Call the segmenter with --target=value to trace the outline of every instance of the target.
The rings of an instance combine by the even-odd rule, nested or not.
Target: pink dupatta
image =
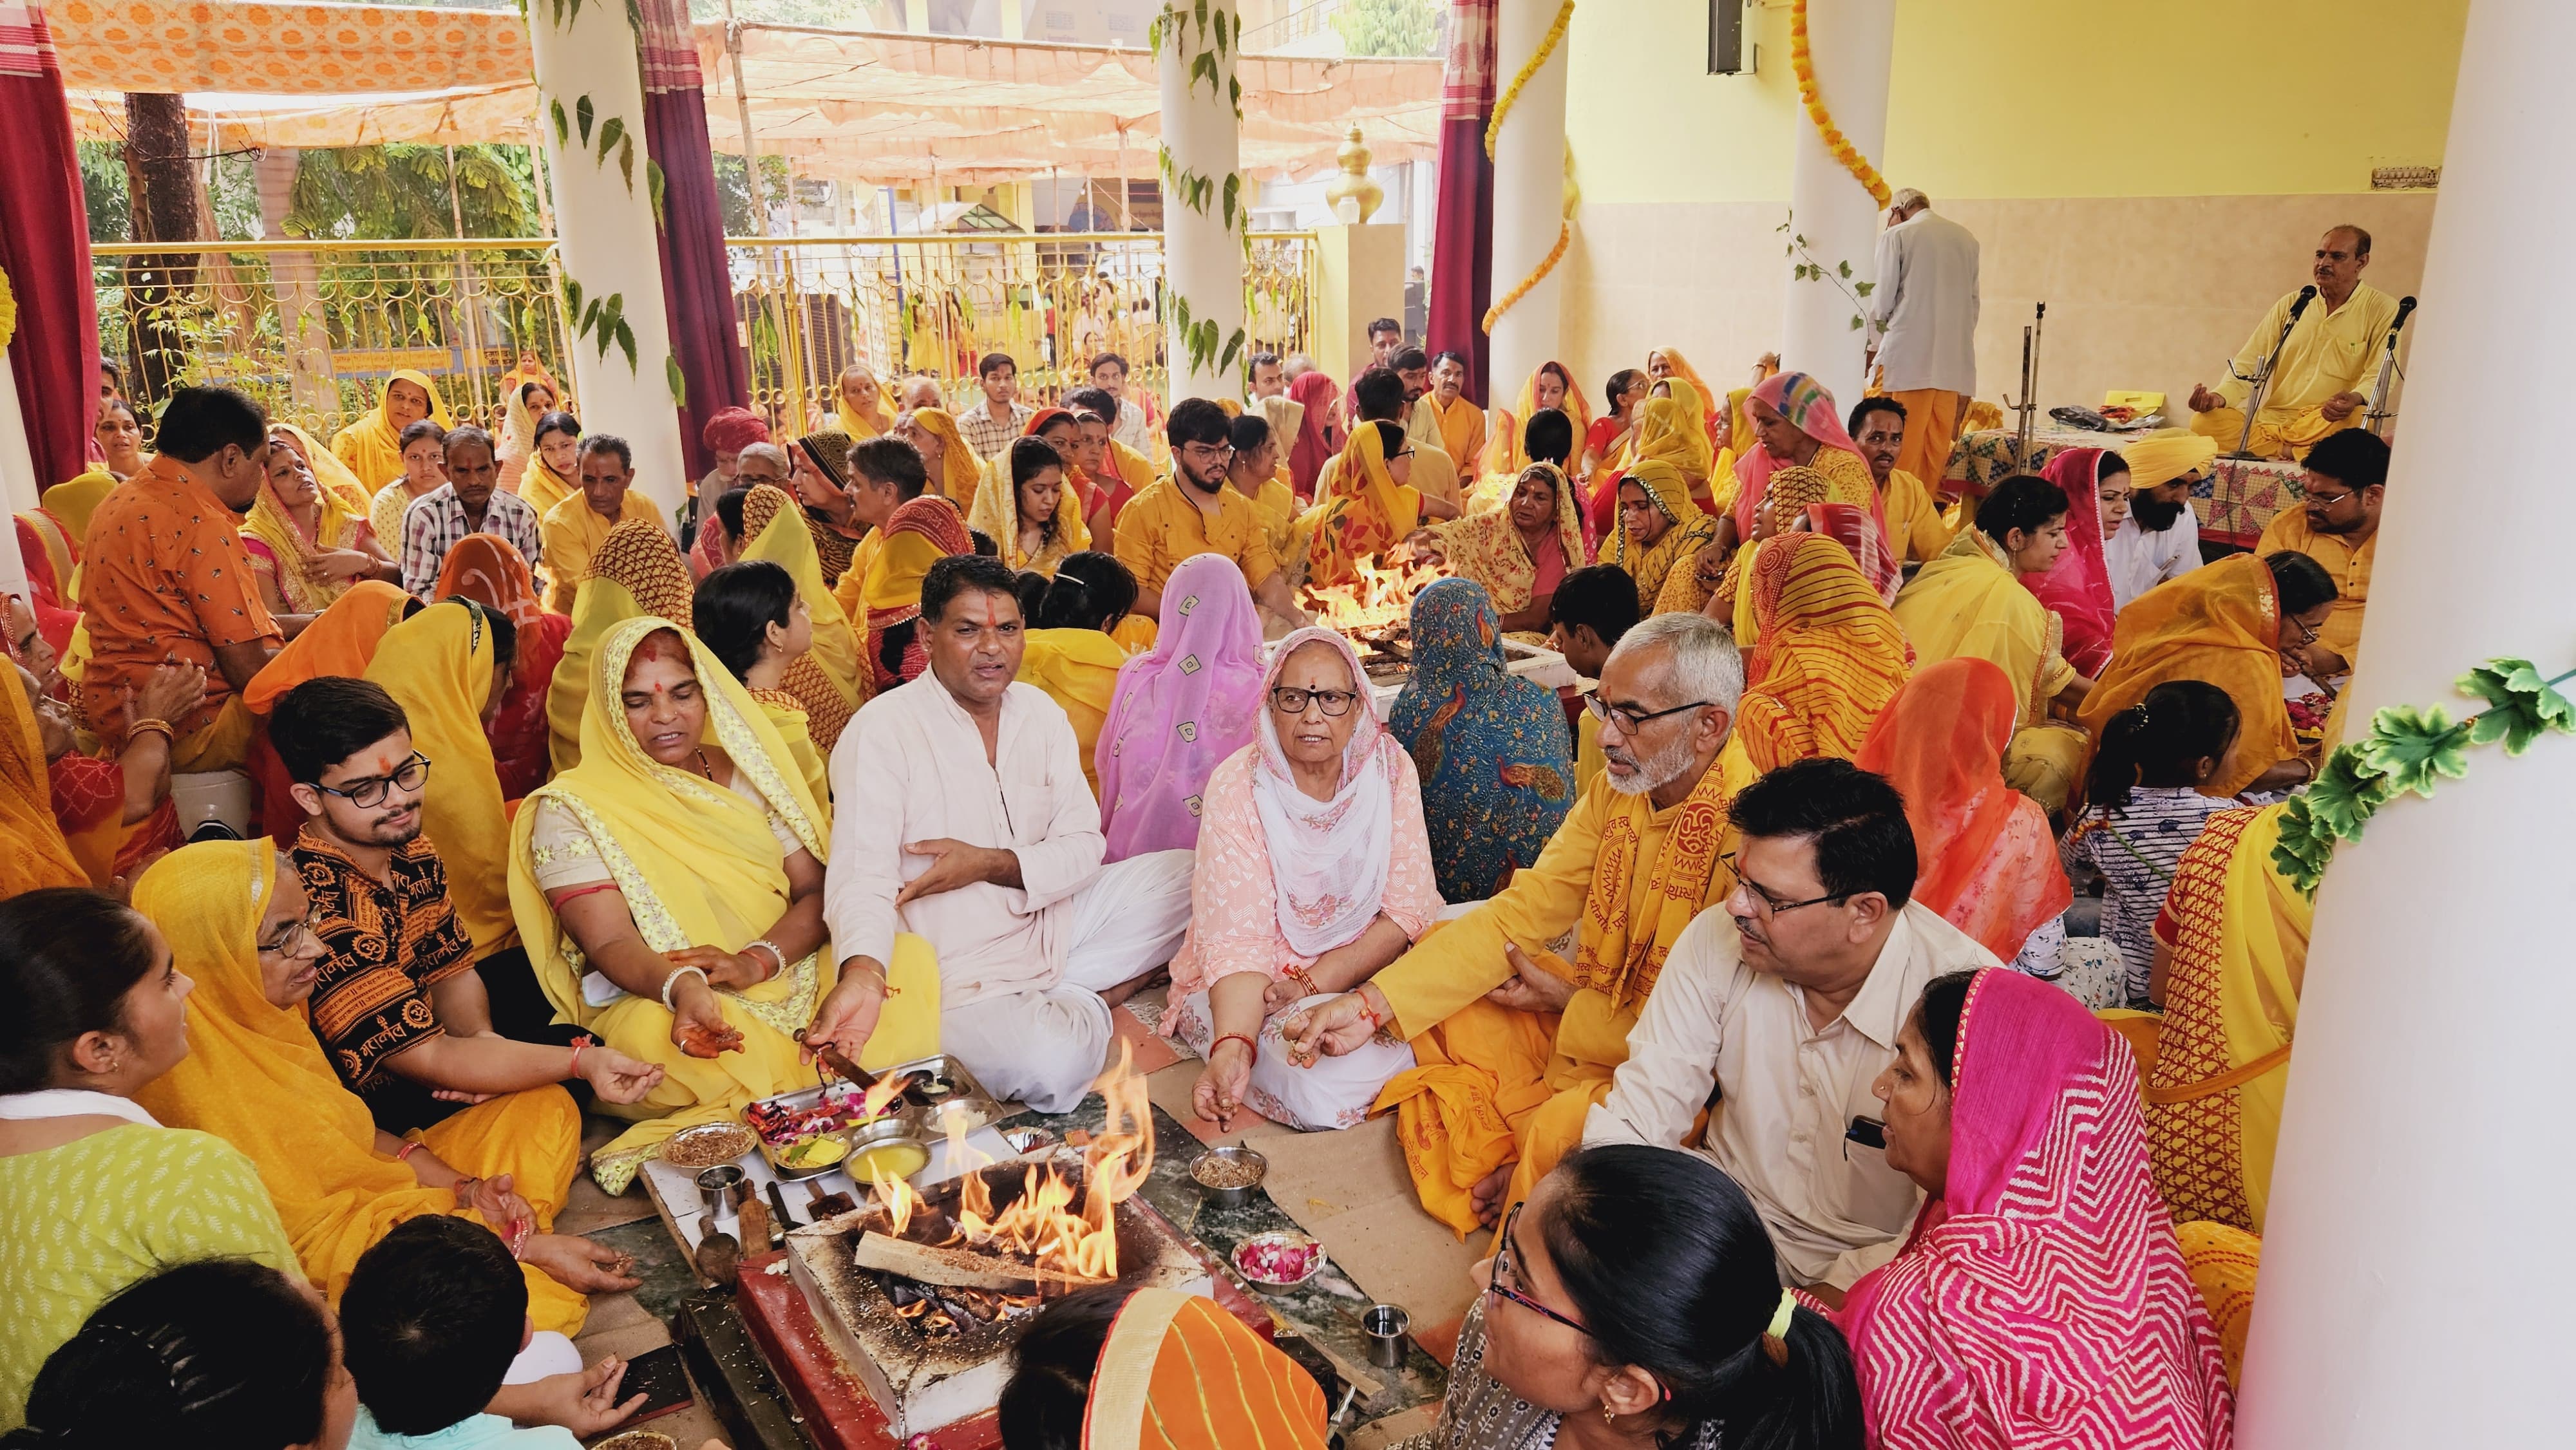
[[[1121,666],[1111,705],[1093,752],[1108,862],[1153,851],[1195,848],[1205,786],[1218,764],[1254,740],[1264,671],[1258,615],[1240,571],[1228,556],[1201,553],[1175,567],[1162,592],[1164,608],[1154,649]]]
[[[2061,989],[2006,969],[1988,968],[1971,985],[1956,1044],[1947,1191],[1927,1203],[1902,1254],[1855,1285],[1838,1320],[1853,1348],[1871,1445],[1878,1450],[2126,1450],[2140,1446],[2229,1450],[2235,1411],[2213,1326],[2183,1262],[2170,1216],[2152,1181],[2133,1061],[2125,1042]]]
[[[1881,497],[1874,486],[1866,488],[1867,506],[1827,502],[1806,508],[1811,528],[1844,543],[1882,598],[1891,603],[1904,582],[1899,555],[1890,545]],[[1841,421],[1833,394],[1809,374],[1781,371],[1754,387],[1746,402],[1762,401],[1820,446],[1813,466],[1825,468],[1824,450],[1841,450],[1866,479],[1866,465]],[[1739,484],[1732,513],[1739,542],[1755,538],[1754,523],[1767,497],[1769,482],[1776,472],[1791,465],[1774,457],[1757,440],[1738,440],[1740,452],[1736,467]]]
[[[2020,575],[2021,582],[2063,621],[2063,653],[2068,662],[2088,678],[2098,677],[2109,660],[2117,610],[2107,573],[2098,499],[2099,467],[2106,450],[2079,447],[2059,453],[2044,469],[2041,476],[2064,492],[2069,506],[2067,529],[2070,543],[2047,573]]]

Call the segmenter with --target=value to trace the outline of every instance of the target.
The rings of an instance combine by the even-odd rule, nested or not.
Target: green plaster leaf
[[[2334,851],[2335,838],[2316,829],[2305,795],[2287,802],[2279,823],[2279,838],[2271,857],[2273,864],[2304,896],[2313,897]]]
[[[2410,791],[2430,797],[2438,777],[2461,778],[2466,772],[2465,748],[2473,727],[2465,721],[2454,724],[2440,705],[2426,707],[2396,706],[2381,709],[2373,719],[2368,738],[2362,745],[2364,765],[2388,778],[2390,796]]]
[[[597,153],[599,159],[604,165],[613,150],[625,134],[625,124],[621,117],[612,116],[601,125],[598,136]]]
[[[1209,9],[1207,0],[1195,0],[1193,11],[1196,25],[1202,34],[1206,31],[1209,21]]]
[[[621,139],[618,151],[618,166],[627,189],[631,195],[633,180],[634,148],[632,137]]]
[[[614,331],[616,343],[622,350],[632,372],[637,368],[637,345],[630,325],[621,317],[617,322]]]
[[[646,165],[649,198],[657,229],[667,229],[665,210],[666,178],[659,164],[648,159]]]
[[[1246,338],[1245,329],[1238,327],[1226,343],[1217,370],[1222,373],[1231,370],[1237,357],[1243,349]]]
[[[1838,274],[1845,279],[1851,279],[1854,270],[1848,260],[1838,262]]]
[[[2318,776],[2304,794],[2307,812],[2318,832],[2347,842],[2359,839],[2368,820],[2395,792],[2387,777],[2365,763],[2360,745],[2344,745],[2330,752]]]
[[[1875,289],[1875,282],[1862,281],[1854,284],[1854,289],[1857,296],[1865,298],[1871,295]]]
[[[1185,93],[1194,92],[1197,81],[1203,77],[1210,86],[1212,98],[1219,90],[1219,79],[1215,54],[1211,52],[1203,52],[1194,58],[1191,64],[1188,83],[1185,87]]]
[[[1233,226],[1235,219],[1242,178],[1239,174],[1229,174],[1225,179],[1223,189],[1223,215],[1225,223],[1229,227]]]
[[[581,316],[583,308],[583,290],[578,281],[567,275],[562,282],[568,315],[577,319]]]
[[[666,375],[675,406],[687,407],[687,389],[684,374],[675,357],[665,355]]]
[[[604,310],[604,305],[602,299],[592,298],[577,329],[577,335],[589,335],[596,329]]]
[[[1227,19],[1225,12],[1218,10],[1213,16],[1213,32],[1217,54],[1221,57],[1227,53],[1229,43]]]
[[[1849,330],[1858,330],[1864,325],[1862,319],[1857,315],[1852,315],[1849,320]]]
[[[558,147],[569,146],[570,127],[566,111],[561,101],[557,99],[550,102],[551,115],[558,138]]]
[[[2488,707],[2477,714],[2471,739],[2480,745],[2501,739],[2509,756],[2519,756],[2541,735],[2552,730],[2564,733],[2576,730],[2576,707],[2544,680],[2530,661],[2499,657],[2459,677],[2459,691],[2488,701]]]
[[[594,103],[589,95],[585,94],[578,99],[575,110],[578,133],[585,148],[589,146],[593,130],[595,115]]]

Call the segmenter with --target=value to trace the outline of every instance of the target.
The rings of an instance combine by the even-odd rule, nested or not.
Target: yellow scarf
[[[892,414],[888,411],[881,383],[874,410],[864,414],[854,411],[845,394],[835,389],[835,413],[838,428],[853,441],[863,441],[883,434],[892,424]]]
[[[566,498],[579,491],[577,483],[554,471],[545,461],[542,452],[531,454],[518,482],[517,491],[538,515],[541,520]]]
[[[290,434],[325,493],[337,495],[346,511],[359,518],[365,519],[375,491],[352,471],[346,463],[300,426],[290,423],[276,422],[271,425],[272,431]]]
[[[1373,422],[1357,425],[1330,476],[1330,496],[1320,507],[1310,536],[1308,586],[1338,586],[1356,581],[1358,560],[1376,556],[1402,542],[1418,524],[1421,495],[1414,487],[1394,483],[1385,455],[1381,429]]]
[[[1649,795],[1619,796],[1603,831],[1582,916],[1573,980],[1577,986],[1602,992],[1616,1011],[1650,994],[1674,941],[1707,904],[1723,899],[1734,888],[1734,871],[1720,859],[1729,832],[1728,815],[1733,796],[1752,781],[1751,770],[1735,766],[1735,752],[1721,752],[1679,807],[1656,860],[1650,866],[1637,860],[1644,832],[1655,811]],[[1643,865],[1647,873],[1643,898],[1631,886]]]
[[[1059,563],[1072,553],[1090,548],[1091,538],[1081,509],[1080,490],[1069,464],[1056,508],[1054,537],[1032,555],[1021,552],[1017,489],[1010,476],[1010,450],[1007,446],[987,464],[982,483],[967,514],[968,525],[994,539],[1005,562],[1016,570],[1032,570],[1052,579]]]
[[[308,539],[264,476],[241,533],[266,542],[273,556],[277,588],[290,614],[318,614],[345,594],[353,581],[344,577],[326,582],[310,578],[306,564],[322,552],[355,547],[357,526],[368,518],[366,506],[352,508],[343,494],[319,480],[317,468],[315,529]]]
[[[509,825],[482,712],[494,683],[496,653],[492,630],[482,607],[450,599],[423,610],[386,632],[366,670],[366,678],[384,687],[407,714],[414,748],[434,762],[423,800],[424,829],[446,866],[450,896],[479,961],[518,943],[501,867]]]
[[[1507,506],[1434,527],[1441,536],[1450,574],[1477,582],[1485,588],[1498,612],[1509,614],[1530,608],[1537,576],[1535,564]],[[1572,484],[1555,465],[1537,464],[1551,475],[1554,494],[1556,530],[1566,573],[1585,566],[1581,528]]]
[[[1669,461],[1647,460],[1627,470],[1626,480],[1640,485],[1671,522],[1652,545],[1638,545],[1629,538],[1624,513],[1610,542],[1601,552],[1601,562],[1619,565],[1636,583],[1641,611],[1651,615],[1670,575],[1677,567],[1689,567],[1699,550],[1716,539],[1715,522],[1694,502],[1682,471]]]
[[[591,578],[578,594],[572,616],[574,623],[549,688],[548,712],[552,761],[557,772],[570,770],[581,759],[581,725],[591,687],[589,667],[601,642],[616,624],[648,614],[687,628],[692,621],[694,588],[688,567],[658,523],[640,522],[616,526],[593,556]]]
[[[330,451],[342,461],[365,489],[375,490],[402,476],[404,469],[401,454],[400,431],[393,426],[387,414],[387,399],[393,381],[407,381],[423,389],[430,401],[429,419],[446,429],[455,426],[436,385],[427,374],[414,370],[395,370],[382,386],[376,407],[340,431],[331,441]]]
[[[943,443],[940,475],[932,480],[932,490],[954,501],[962,513],[970,513],[979,492],[982,465],[951,414],[940,407],[914,409],[911,416],[916,427],[939,437]]]
[[[91,514],[119,482],[100,464],[69,480],[47,489],[42,496],[42,507],[61,520],[75,545],[84,544]],[[58,584],[67,589],[71,586],[67,577],[58,577]]]
[[[1696,490],[1708,486],[1712,461],[1702,398],[1689,382],[1677,377],[1666,380],[1671,397],[1649,399],[1641,408],[1630,450],[1630,464],[1659,460],[1673,464]]]
[[[852,713],[871,696],[872,676],[861,668],[859,639],[824,580],[809,521],[786,491],[766,484],[755,487],[745,499],[741,560],[776,562],[793,576],[812,620],[813,642],[807,653],[788,667],[783,685],[804,706],[813,743],[828,756]]]

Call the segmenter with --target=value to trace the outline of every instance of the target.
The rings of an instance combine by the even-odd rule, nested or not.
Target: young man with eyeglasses
[[[1698,1152],[1744,1187],[1768,1228],[1783,1276],[1794,1284],[1846,1287],[1869,1265],[1849,1256],[1896,1238],[1914,1218],[1922,1196],[1911,1178],[1887,1163],[1872,1084],[1894,1059],[1896,1036],[1932,977],[1999,964],[1982,945],[1910,897],[1919,865],[1902,798],[1885,780],[1838,758],[1816,758],[1780,767],[1734,796],[1727,816],[1736,838],[1729,890],[1679,936],[1628,1038],[1628,1056],[1582,1130],[1583,1143],[1628,1142]],[[1713,1094],[1725,1103],[1698,1142],[1684,1143]]]
[[[1162,588],[1181,561],[1204,552],[1222,554],[1234,561],[1261,607],[1294,627],[1308,621],[1294,603],[1257,506],[1239,490],[1227,486],[1233,456],[1231,422],[1221,408],[1208,399],[1187,399],[1174,407],[1165,427],[1173,458],[1173,470],[1138,493],[1119,513],[1115,527],[1115,556],[1136,576],[1139,592],[1135,612],[1159,620]]]
[[[2322,680],[2349,673],[2359,646],[2390,457],[2389,445],[2365,429],[2353,428],[2327,435],[2306,455],[2303,507],[2278,513],[2265,529],[2255,552],[2266,556],[2286,551],[2304,554],[2320,565],[2336,583],[2337,597],[2318,636],[2305,650],[2309,676]]]
[[[379,684],[341,676],[308,680],[278,699],[269,732],[306,818],[290,853],[309,900],[306,926],[325,947],[309,1008],[312,1028],[343,1082],[367,1101],[381,1129],[398,1133],[437,1122],[467,1104],[580,1078],[608,1103],[635,1103],[661,1081],[662,1071],[607,1048],[579,1043],[571,1048],[510,1040],[494,1032],[490,1001],[472,957],[472,944],[448,897],[446,867],[422,829],[424,791],[433,763],[414,749],[405,712]]]
[[[1734,889],[1728,805],[1754,778],[1741,752],[1724,751],[1744,682],[1742,660],[1725,628],[1695,613],[1655,615],[1627,630],[1610,653],[1588,707],[1600,717],[1605,771],[1584,789],[1545,849],[1505,889],[1428,937],[1358,989],[1316,1004],[1282,1026],[1292,1059],[1347,1054],[1387,1029],[1424,1052],[1424,1033],[1447,1062],[1485,1070],[1464,1094],[1419,1073],[1398,1076],[1379,1101],[1399,1103],[1399,1129],[1424,1207],[1462,1233],[1494,1222],[1579,1141],[1584,1119],[1629,1054],[1628,1035],[1655,989],[1666,952],[1693,916]],[[1468,1126],[1507,1117],[1515,1133],[1500,1143]],[[1575,961],[1568,965],[1543,947],[1575,931]]]

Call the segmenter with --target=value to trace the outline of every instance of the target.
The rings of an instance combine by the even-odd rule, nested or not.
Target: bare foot
[[[1167,967],[1159,967],[1105,991],[1100,994],[1104,1003],[1111,1008],[1116,1008],[1138,992],[1159,982],[1169,980]]]
[[[1471,1205],[1483,1226],[1491,1227],[1498,1223],[1510,1180],[1517,1164],[1506,1163],[1481,1179],[1470,1190]]]

